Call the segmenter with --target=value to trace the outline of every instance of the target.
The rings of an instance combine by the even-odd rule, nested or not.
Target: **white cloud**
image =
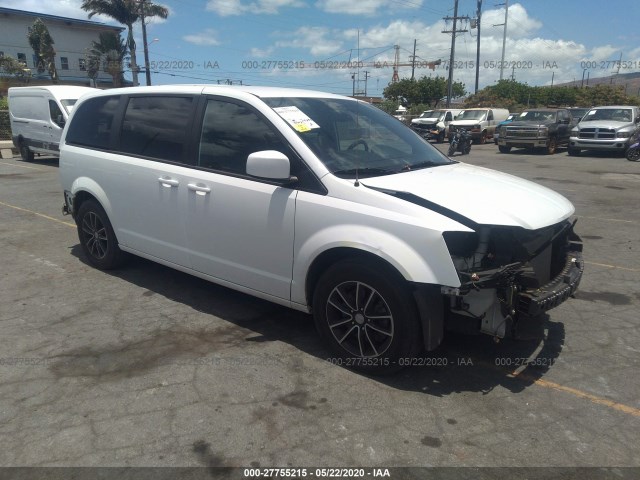
[[[422,4],[422,0],[407,2],[400,2],[388,0],[320,0],[316,2],[316,6],[325,12],[339,14],[362,15],[373,15],[377,14],[379,10],[383,10],[388,13],[390,10],[407,9],[418,9]]]
[[[523,6],[519,4],[509,6],[507,26],[507,32],[508,38],[514,39],[528,37],[541,28],[542,24],[540,21],[531,17]],[[496,36],[502,38],[503,32],[503,26],[492,27],[495,25],[504,24],[505,8],[484,11],[481,18],[481,27]],[[489,30],[485,29],[489,26]]]
[[[320,57],[334,54],[339,52],[343,47],[343,41],[336,40],[337,32],[331,30],[325,27],[302,27],[294,32],[287,34],[290,39],[286,40],[277,41],[275,47],[286,47],[308,49],[311,55]]]
[[[207,4],[206,9],[214,12],[221,16],[226,16],[241,15],[246,13],[259,14],[275,14],[279,13],[279,9],[285,7],[303,7],[304,3],[299,0],[257,0],[253,2],[245,2],[242,0],[209,0]]]
[[[203,31],[195,34],[183,36],[183,40],[190,43],[201,46],[212,46],[219,45],[220,41],[216,38],[216,34],[215,30],[211,29],[207,29]]]
[[[250,52],[250,56],[253,58],[265,58],[269,56],[274,52],[275,48],[273,47],[269,47],[265,49],[253,48],[252,48]]]

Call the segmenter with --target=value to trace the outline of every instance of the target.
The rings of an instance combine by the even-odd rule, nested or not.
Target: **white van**
[[[497,125],[508,118],[509,114],[509,110],[500,108],[489,108],[484,107],[480,108],[471,108],[463,110],[449,126],[448,138],[451,139],[456,129],[462,128],[467,130],[471,133],[473,140],[483,144],[488,139],[492,139]]]
[[[33,161],[34,152],[55,156],[59,156],[59,144],[62,131],[72,107],[80,96],[97,89],[87,87],[55,85],[51,86],[23,87],[8,88],[8,99],[13,143],[19,150],[23,161]]]

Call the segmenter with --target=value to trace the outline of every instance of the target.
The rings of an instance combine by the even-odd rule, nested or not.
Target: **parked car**
[[[13,87],[8,89],[8,97],[10,121],[13,143],[20,152],[23,161],[33,161],[35,153],[57,156],[59,152],[59,143],[64,125],[73,106],[79,97],[96,89],[86,87],[54,85],[52,86],[24,87]]]
[[[629,140],[640,123],[640,107],[634,106],[604,106],[590,109],[581,120],[571,131],[568,151],[569,155],[579,155],[582,150],[595,150],[616,152],[624,154],[629,145]]]
[[[492,139],[497,124],[507,119],[509,114],[508,109],[494,108],[470,108],[462,111],[450,125],[449,129],[448,138],[451,139],[454,131],[459,128],[463,128],[471,132],[473,140],[483,145],[488,139]]]
[[[496,145],[498,144],[498,140],[500,135],[500,131],[503,126],[509,123],[515,119],[513,118],[515,118],[520,115],[520,112],[512,112],[508,115],[507,119],[497,124],[496,127],[493,138]]]
[[[570,220],[575,208],[566,198],[540,185],[502,173],[450,160],[412,130],[377,108],[351,98],[316,92],[281,88],[194,86],[135,87],[103,91],[83,97],[72,112],[61,141],[60,176],[64,197],[63,213],[74,216],[83,254],[94,267],[107,270],[121,265],[128,252],[213,282],[313,315],[319,332],[342,364],[366,371],[386,372],[398,369],[423,350],[432,350],[440,344],[445,329],[481,333],[500,338],[517,329],[522,318],[531,318],[566,301],[578,287],[583,270],[581,243]]]
[[[443,143],[448,134],[450,124],[462,110],[458,109],[437,109],[423,112],[418,118],[411,120],[411,126],[415,131],[428,140],[435,139],[437,143]]]
[[[547,154],[554,154],[558,146],[568,145],[571,126],[571,116],[567,109],[530,109],[522,113],[508,125],[502,128],[499,140],[499,152],[508,154],[513,147],[526,148],[544,148]]]

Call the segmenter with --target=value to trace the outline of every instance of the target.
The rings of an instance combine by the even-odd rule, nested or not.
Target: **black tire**
[[[463,149],[463,155],[467,155],[470,153],[472,145],[472,142],[467,142],[466,146]]]
[[[23,161],[28,162],[33,162],[34,160],[34,152],[29,149],[29,148],[23,140],[20,144],[19,148],[21,157]]]
[[[319,279],[313,298],[313,311],[316,328],[335,356],[334,363],[368,373],[385,374],[395,372],[404,366],[402,359],[415,357],[422,348],[422,335],[416,306],[404,279],[394,270],[383,265],[357,260],[348,260],[336,264],[327,269]]]
[[[456,150],[456,145],[452,143],[450,143],[450,145],[448,149],[448,156],[450,156],[450,157],[454,155]]]
[[[498,148],[500,153],[506,154],[510,153],[512,147],[511,146],[507,146],[499,145]]]
[[[480,136],[479,139],[479,144],[485,144],[487,140],[487,133],[486,131],[482,131]]]
[[[83,251],[88,262],[93,266],[102,270],[107,270],[116,268],[122,264],[125,258],[125,254],[119,249],[118,242],[110,222],[106,213],[100,204],[94,200],[86,200],[81,205],[76,216],[76,221],[79,239]]]
[[[637,148],[632,148],[628,149],[625,156],[626,156],[627,160],[636,162],[640,161],[640,148],[636,147]]]
[[[580,154],[580,149],[571,147],[568,147],[568,155],[573,156],[579,156]]]
[[[546,149],[546,153],[550,155],[554,154],[556,152],[557,146],[557,139],[554,137],[550,137]]]

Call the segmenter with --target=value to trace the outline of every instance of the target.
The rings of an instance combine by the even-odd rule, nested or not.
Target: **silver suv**
[[[568,150],[569,155],[579,155],[582,149],[607,150],[624,153],[628,146],[631,137],[640,124],[640,108],[635,106],[608,106],[592,108],[588,111],[579,123],[571,131],[570,140]]]

